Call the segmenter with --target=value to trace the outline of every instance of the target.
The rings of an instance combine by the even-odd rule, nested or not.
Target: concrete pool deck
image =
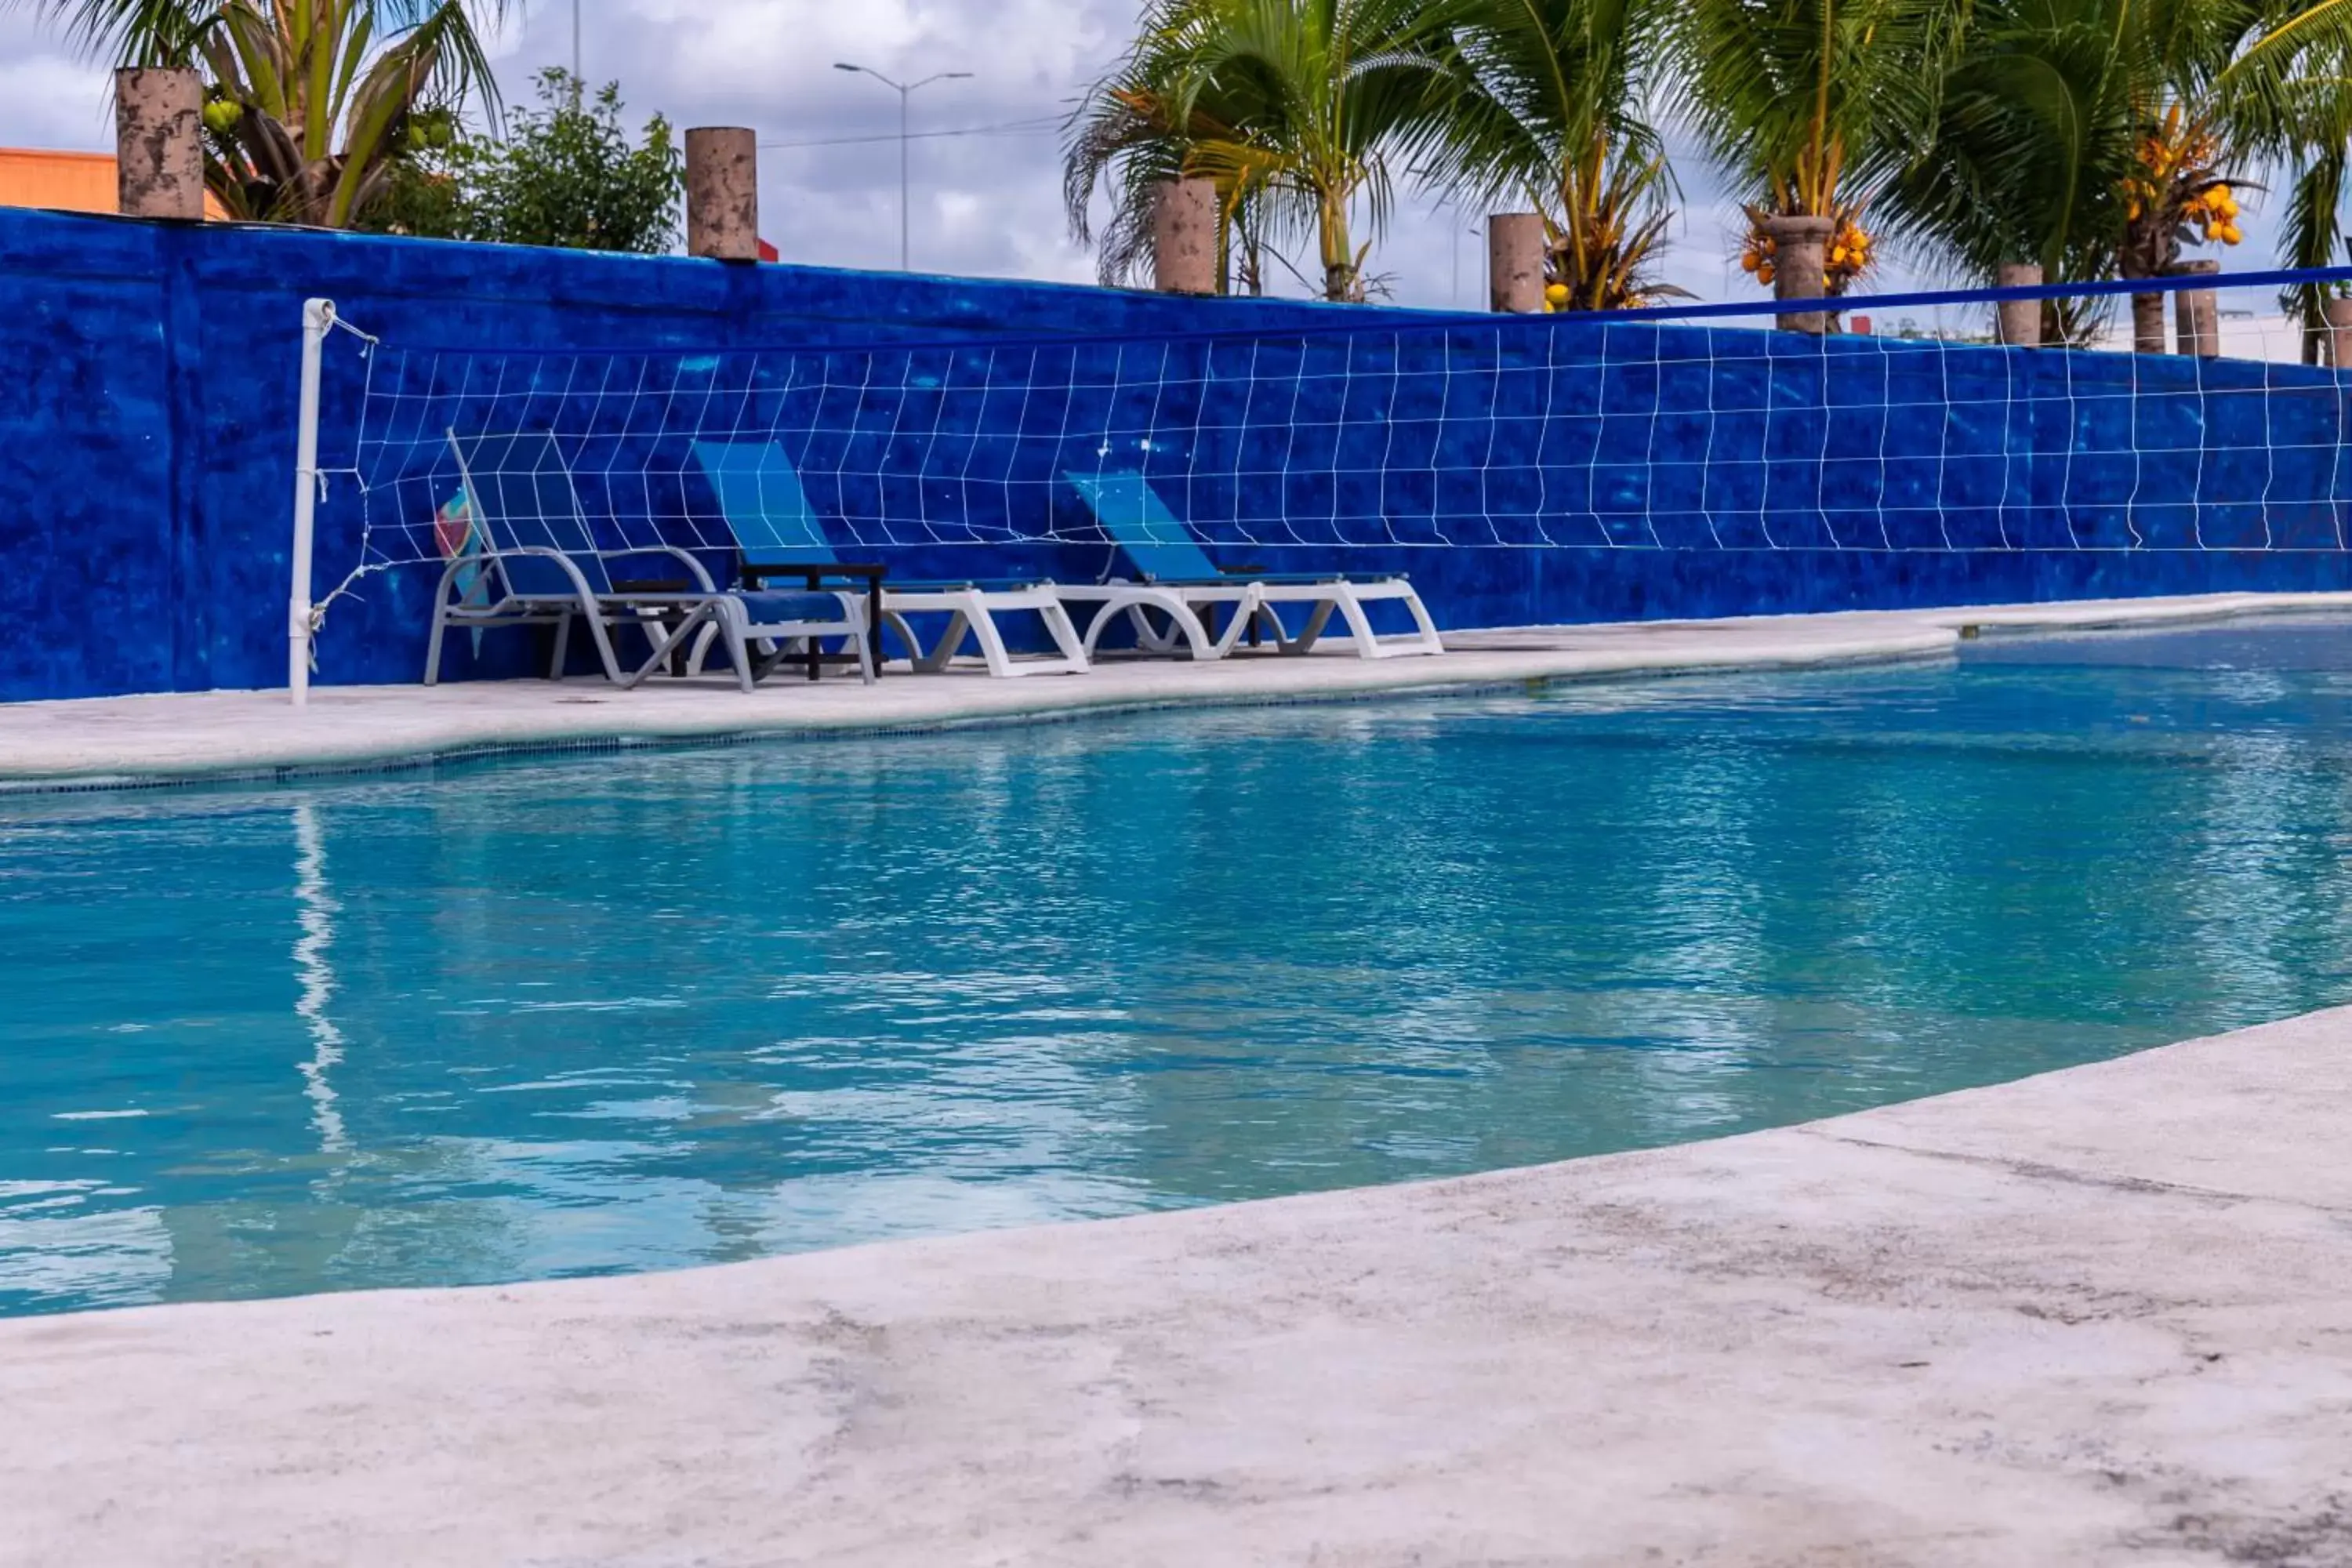
[[[1087,675],[995,680],[977,672],[887,678],[871,689],[839,676],[816,684],[777,678],[748,696],[719,678],[618,691],[601,680],[480,682],[441,686],[324,687],[299,711],[278,692],[213,692],[0,704],[0,789],[167,783],[615,740],[669,741],[931,727],[1172,706],[1328,700],[1386,693],[1715,669],[1784,668],[1934,656],[1954,648],[1963,629],[2053,630],[2148,626],[2257,614],[2352,610],[2352,594],[2242,595],[1523,628],[1450,634],[1445,656],[1361,661],[1339,642],[1306,659],[1248,656],[1213,664],[1108,660]]]
[[[2182,1565],[2352,1563],[2352,1008],[1996,1087],[1722,1141],[1439,1182],[824,1253],[647,1277],[146,1309],[0,1322],[0,1560],[9,1563],[1290,1564]]]
[[[2352,1008],[2026,1080],[1745,1137],[1427,1184],[836,1251],[656,1276],[0,1319],[0,1565],[71,1563],[1528,1564],[2171,1565],[2352,1564]],[[1470,634],[1445,660],[1109,668],[1081,680],[966,679],[614,694],[583,683],[331,692],[289,732],[282,698],[240,693],[0,707],[0,773],[23,781],[163,780],[593,739],[1005,721],[1091,708],[1332,699],[1393,689],[1936,655],[1967,625],[2065,629],[2352,606],[2352,595],[2217,598]]]

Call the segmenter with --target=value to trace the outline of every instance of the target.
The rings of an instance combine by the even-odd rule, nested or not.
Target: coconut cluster
[[[2237,222],[2240,208],[2227,184],[2215,184],[2194,193],[2182,202],[2180,211],[2183,221],[2198,227],[2204,242],[2238,245],[2244,237]]]
[[[1868,270],[1874,258],[1874,237],[1861,225],[1859,205],[1848,205],[1838,210],[1824,255],[1825,285],[1829,293],[1836,295]],[[1742,270],[1753,276],[1759,285],[1769,287],[1775,282],[1780,260],[1777,242],[1765,227],[1769,216],[1751,211],[1751,223],[1738,260]]]
[[[2124,181],[2126,220],[2137,224],[2151,213],[2168,224],[2194,229],[2203,242],[2235,246],[2244,237],[2237,221],[2241,208],[2228,183],[2213,177],[2222,153],[2218,139],[2210,132],[2184,123],[2180,105],[2169,107],[2159,128],[2142,138],[2137,151],[2140,167]]]

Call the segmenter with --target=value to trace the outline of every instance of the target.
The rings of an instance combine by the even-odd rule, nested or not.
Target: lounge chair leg
[[[1384,652],[1360,603],[1354,595],[1350,594],[1339,599],[1338,605],[1349,628],[1360,658],[1376,658],[1382,657]]]
[[[1101,607],[1092,616],[1084,630],[1081,647],[1090,662],[1097,655],[1100,638],[1109,626],[1123,618],[1131,626],[1139,651],[1148,655],[1165,654],[1172,634],[1163,635],[1154,626],[1144,604],[1129,604],[1121,609]]]
[[[645,660],[618,683],[625,689],[633,689],[653,673],[667,668],[675,650],[692,642],[714,612],[711,605],[699,605],[679,619],[674,627],[659,622],[640,621],[636,624],[648,627],[649,652]]]
[[[1160,655],[1172,652],[1179,628],[1172,612],[1168,612],[1170,625],[1164,632],[1153,625],[1146,607],[1139,604],[1128,606],[1126,615],[1134,630],[1139,650],[1149,654]],[[1090,635],[1085,648],[1091,658],[1096,650],[1097,639]]]
[[[1195,661],[1212,661],[1222,657],[1225,650],[1220,647],[1201,618],[1180,600],[1169,613],[1171,625],[1167,644],[1169,652],[1174,652],[1179,639],[1189,646],[1191,658]]]
[[[973,617],[964,609],[959,608],[951,613],[947,627],[927,654],[919,653],[913,662],[913,668],[922,673],[935,673],[947,669],[967,637],[974,628]]]
[[[1090,665],[1097,655],[1100,637],[1108,626],[1123,617],[1133,629],[1139,651],[1149,656],[1169,656],[1175,653],[1179,637],[1191,635],[1178,613],[1183,608],[1171,594],[1165,601],[1159,598],[1128,604],[1118,611],[1107,607],[1095,615],[1085,628],[1080,648]],[[1150,612],[1155,610],[1167,616],[1169,624],[1165,632],[1154,625]],[[1198,617],[1189,617],[1196,628]]]
[[[740,690],[748,694],[754,690],[758,679],[775,660],[756,668],[749,622],[738,600],[721,599],[697,610],[696,618],[708,615],[720,645],[725,648]]]
[[[1415,647],[1398,651],[1415,651],[1431,655],[1442,654],[1444,650],[1440,634],[1417,593],[1408,587],[1401,600],[1416,625],[1418,636]]]
[[[584,615],[593,643],[606,678],[616,685],[635,683],[625,681],[601,613],[592,606]],[[559,660],[556,674],[560,678],[561,665]],[[570,617],[566,616],[565,626],[568,630]]]
[[[922,644],[903,615],[896,611],[885,610],[881,617],[883,629],[896,635],[907,649],[910,668],[919,668],[925,653]],[[887,644],[877,642],[871,650],[877,667],[887,658]]]
[[[1195,660],[1213,660],[1224,651],[1208,633],[1202,620],[1177,591],[1167,589],[1138,589],[1139,598],[1098,612],[1090,621],[1079,644],[1087,668],[1097,656],[1099,638],[1107,627],[1123,616],[1134,629],[1139,651],[1150,656],[1172,657],[1183,652]],[[1153,622],[1155,613],[1166,620],[1164,631]]]
[[[699,676],[703,671],[710,646],[719,630],[715,623],[704,626],[695,638],[685,672],[688,677]]]
[[[1445,650],[1439,633],[1418,595],[1399,578],[1374,597],[1401,603],[1412,619],[1416,630],[1384,642],[1370,627],[1368,620],[1360,607],[1349,618],[1350,631],[1358,642],[1360,658],[1380,658],[1441,654]],[[1360,605],[1360,597],[1349,595],[1356,605]]]
[[[1364,623],[1360,607],[1354,605],[1352,596],[1340,591],[1336,598],[1316,601],[1302,632],[1296,637],[1279,645],[1284,655],[1304,655],[1310,652],[1326,627],[1336,605],[1342,609],[1343,616],[1351,628]]]
[[[567,612],[557,623],[552,641],[552,651],[547,679],[552,681],[562,679],[565,663],[572,616]]]
[[[427,686],[437,684],[446,621],[442,605],[437,603],[429,637],[423,683]]]
[[[1056,599],[1040,606],[1039,613],[1048,633],[1071,672],[1085,672],[1089,667],[1089,661],[1075,626],[1066,608]]]
[[[1008,653],[995,626],[992,616],[985,608],[975,605],[971,615],[958,609],[950,626],[960,623],[968,627],[980,650],[983,661],[992,678],[1009,678],[1014,673]]]
[[[1223,632],[1211,640],[1215,657],[1221,658],[1229,655],[1245,634],[1253,634],[1261,615],[1272,618],[1272,614],[1258,597],[1259,590],[1254,584],[1243,598],[1232,603],[1227,625]]]
[[[1278,655],[1289,656],[1302,651],[1276,607],[1271,605],[1261,605],[1255,613],[1252,623],[1254,628],[1262,627],[1272,642]],[[1253,641],[1257,639],[1254,633]]]

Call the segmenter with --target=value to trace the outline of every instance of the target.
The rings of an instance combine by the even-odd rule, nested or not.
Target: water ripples
[[[2352,998],[2352,632],[2313,625],[1975,646],[1958,664],[1564,688],[1540,696],[1208,713],[789,746],[553,758],[301,787],[0,802],[0,978],[15,1002],[0,1031],[0,1312],[664,1268],[897,1236],[1088,1216],[1481,1169],[1714,1135],[2015,1076]]]

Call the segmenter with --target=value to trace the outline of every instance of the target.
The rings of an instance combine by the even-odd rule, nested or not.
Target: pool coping
[[[2323,1563],[2352,1553],[2343,1458],[2352,1438],[2352,1168],[2340,1156],[2352,1095],[2352,1009],[2339,1009],[2000,1085],[1739,1137],[1454,1179],[814,1253],[667,1273],[464,1289],[382,1291],[0,1321],[0,1407],[39,1415],[0,1425],[0,1561],[298,1563],[715,1563],[1138,1564],[1468,1562],[1958,1564]]]
[[[881,733],[1057,720],[1174,708],[1339,701],[1442,692],[1467,693],[1568,681],[1919,658],[1948,652],[1969,633],[2090,630],[2352,608],[2352,594],[2230,595],[1486,629],[1452,634],[1443,657],[1360,660],[1341,639],[1307,658],[1242,657],[1209,665],[1108,659],[1088,674],[993,680],[975,671],[923,677],[894,672],[870,689],[846,679],[772,681],[748,696],[718,679],[618,691],[600,681],[515,681],[315,689],[310,708],[292,710],[282,692],[222,691],[0,703],[0,793],[143,788],[406,768],[517,752]]]

